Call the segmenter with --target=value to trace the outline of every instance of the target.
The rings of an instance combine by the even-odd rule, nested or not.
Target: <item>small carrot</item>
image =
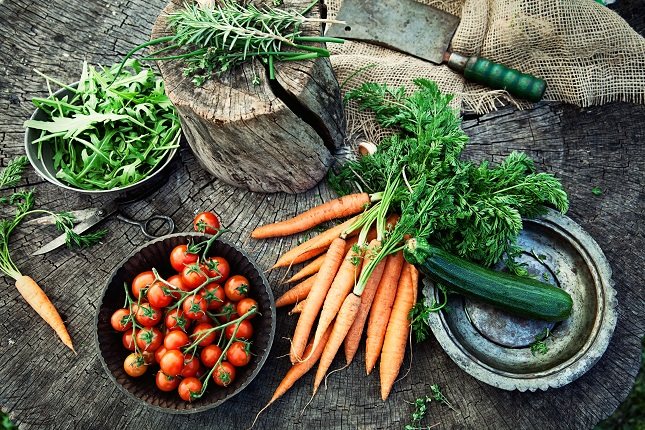
[[[394,301],[404,261],[402,252],[400,251],[387,258],[392,258],[391,268],[384,272],[380,283],[374,298],[370,312],[368,321],[366,347],[366,373],[370,374],[375,365],[381,350],[392,306]]]
[[[261,413],[283,395],[303,376],[311,369],[320,358],[326,345],[332,331],[331,326],[324,335],[315,350],[313,348],[313,338],[309,343],[306,348],[304,353],[308,358],[305,360],[297,362],[290,368],[274,392],[272,397],[266,405],[260,410],[256,416],[256,420]]]
[[[290,356],[291,362],[294,364],[302,359],[307,340],[311,332],[312,327],[326,296],[329,289],[343,260],[343,253],[345,245],[345,240],[338,237],[332,241],[326,256],[326,257],[308,296],[306,305],[299,317],[291,343]],[[314,350],[317,345],[314,343]]]
[[[279,258],[272,268],[285,267],[294,264],[300,263],[323,253],[326,248],[329,247],[333,240],[338,237],[355,222],[358,217],[355,217],[348,220],[343,223],[329,229],[288,251]],[[311,253],[319,251],[316,255],[311,255]]]
[[[359,275],[362,264],[362,249],[353,247],[347,253],[331,285],[324,301],[318,324],[314,338],[314,347],[327,329],[332,323],[338,313],[346,298],[353,288]]]
[[[324,222],[357,214],[363,211],[372,201],[370,197],[367,193],[358,193],[345,196],[325,202],[325,203],[310,209],[303,213],[293,218],[279,222],[266,225],[257,228],[251,233],[251,237],[258,239],[285,236],[301,232],[316,226]]]
[[[403,362],[410,328],[409,313],[414,306],[415,288],[413,277],[419,276],[412,273],[417,271],[411,264],[406,262],[401,277],[397,291],[395,300],[389,320],[382,347],[380,367],[381,393],[382,400],[385,401],[389,395]]]
[[[275,305],[277,308],[293,304],[306,298],[308,295],[315,281],[316,274],[298,284],[286,292],[282,295],[275,301]]]
[[[73,351],[75,352],[71,338],[60,315],[45,293],[31,277],[23,275],[19,275],[15,280],[15,285],[20,293],[27,302],[40,316],[45,322],[51,326],[64,344]]]
[[[347,366],[351,363],[358,349],[363,331],[375,294],[384,272],[387,271],[387,263],[392,261],[392,257],[388,257],[380,262],[375,268],[368,280],[361,296],[361,304],[357,316],[344,341],[344,349]],[[374,258],[377,251],[382,242],[375,239],[370,242],[366,251],[363,266],[364,271],[370,260]]]
[[[301,313],[305,306],[307,301],[305,298],[304,300],[297,302],[292,310],[288,312],[288,315],[299,314]]]
[[[361,297],[352,292],[345,298],[339,311],[331,333],[321,356],[319,365],[316,374],[314,382],[313,394],[315,395],[324,377],[354,321],[359,309],[361,301]],[[314,346],[316,342],[314,338]],[[319,342],[322,342],[322,338]]]
[[[285,282],[286,283],[294,282],[302,279],[307,276],[317,273],[320,268],[324,259],[324,255],[321,255],[318,257]],[[345,252],[350,249],[353,245],[357,243],[359,237],[355,236],[346,240]]]

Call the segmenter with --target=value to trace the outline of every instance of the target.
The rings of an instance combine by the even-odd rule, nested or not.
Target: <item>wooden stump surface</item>
[[[426,425],[438,423],[437,429],[586,429],[613,412],[630,390],[639,367],[640,340],[645,331],[643,283],[645,268],[645,106],[615,104],[586,109],[546,102],[524,112],[509,107],[486,116],[465,118],[464,127],[473,140],[466,154],[471,158],[497,161],[513,150],[523,150],[536,160],[537,168],[559,175],[571,197],[570,216],[596,238],[611,264],[618,297],[618,323],[607,352],[591,371],[564,388],[534,393],[505,392],[479,382],[459,369],[432,339],[415,347],[411,373],[396,384],[388,402],[380,401],[377,375],[364,376],[362,347],[352,367],[332,375],[303,415],[299,415],[311,393],[312,375],[308,375],[260,418],[256,428],[401,429],[410,421],[411,401],[428,393],[430,384],[439,384],[459,413],[433,402]],[[244,392],[215,410],[192,416],[176,416],[150,411],[123,395],[103,371],[94,344],[94,317],[99,294],[111,271],[135,248],[146,241],[138,229],[111,218],[105,225],[110,231],[104,242],[92,248],[78,251],[64,249],[34,258],[29,254],[58,234],[52,229],[20,228],[11,239],[16,265],[39,282],[60,311],[77,347],[78,356],[69,352],[21,297],[7,277],[0,280],[0,405],[21,428],[132,428],[245,429],[289,367],[287,337],[292,333],[296,320],[280,310],[274,347],[262,372]],[[0,164],[24,153],[22,124],[33,110],[30,97],[46,94],[45,82],[32,71],[33,67],[69,83],[78,78],[82,61],[109,63],[146,39],[165,0],[47,1],[6,0],[0,4],[0,26],[5,29],[0,49]],[[261,241],[250,240],[249,233],[255,226],[290,216],[333,197],[324,183],[304,194],[258,194],[234,188],[213,178],[202,169],[188,149],[183,149],[166,186],[125,209],[132,216],[143,218],[157,212],[173,216],[179,230],[189,230],[194,212],[215,209],[232,230],[229,239],[241,246],[264,267],[270,266],[278,255],[296,243],[298,237]],[[91,207],[101,202],[44,183],[29,168],[27,186],[35,188],[37,205],[57,211]],[[645,28],[633,2],[621,1],[619,5],[641,33]],[[277,284],[284,272],[272,272],[269,279],[278,295],[286,288]],[[599,197],[590,192],[596,185],[604,191]],[[340,367],[340,359],[331,368]]]

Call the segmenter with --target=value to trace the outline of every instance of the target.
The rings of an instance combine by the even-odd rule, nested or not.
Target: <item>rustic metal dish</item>
[[[123,334],[113,331],[110,322],[110,317],[115,310],[122,307],[125,300],[124,282],[129,283],[139,273],[155,267],[163,277],[173,272],[169,260],[170,251],[179,244],[186,244],[190,238],[197,243],[205,241],[210,237],[200,233],[181,233],[166,236],[147,243],[122,262],[113,272],[102,293],[95,319],[97,329],[95,333],[95,345],[102,364],[111,380],[127,395],[153,409],[167,413],[182,414],[198,413],[218,406],[247,387],[259,372],[268,357],[274,337],[276,324],[276,312],[273,295],[267,279],[249,256],[226,241],[217,239],[212,246],[209,255],[218,255],[227,259],[231,267],[231,273],[241,274],[248,278],[252,287],[252,297],[258,301],[259,313],[253,320],[254,331],[253,356],[250,363],[246,367],[238,368],[236,378],[232,384],[225,388],[210,384],[203,397],[192,402],[185,402],[179,398],[176,391],[166,393],[157,389],[155,383],[155,369],[150,369],[140,378],[130,378],[123,369],[123,361],[130,352],[123,348],[121,338]]]
[[[88,190],[80,189],[60,181],[56,176],[56,171],[53,166],[53,155],[51,145],[42,145],[42,159],[38,159],[37,146],[31,143],[40,137],[41,130],[27,128],[25,132],[25,150],[29,161],[39,176],[53,184],[66,189],[84,194],[99,195],[105,195],[122,200],[135,200],[144,195],[148,195],[150,191],[162,185],[167,180],[167,168],[175,156],[178,148],[169,149],[164,160],[160,163],[150,175],[133,184],[123,187],[106,190]],[[30,117],[31,120],[46,121],[50,118],[42,109],[37,108]],[[66,96],[71,96],[72,92],[64,87],[54,93],[55,97],[60,99]],[[79,82],[74,82],[69,87],[76,87]]]
[[[506,314],[485,304],[472,301],[459,295],[450,294],[446,309],[430,315],[428,322],[439,343],[456,364],[472,376],[488,384],[505,390],[534,391],[560,387],[573,381],[590,369],[605,352],[616,325],[616,300],[611,277],[611,269],[600,247],[577,223],[553,211],[541,217],[524,221],[524,229],[517,240],[523,251],[520,261],[525,263],[530,273],[567,291],[573,297],[573,309],[570,318],[558,323],[528,320]],[[543,354],[531,350],[531,345],[544,334],[546,327],[552,334],[544,340],[549,351]],[[439,300],[439,291],[426,279],[424,289],[425,301]]]

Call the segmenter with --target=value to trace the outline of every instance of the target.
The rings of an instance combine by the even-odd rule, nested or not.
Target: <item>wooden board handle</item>
[[[513,96],[525,99],[532,102],[537,102],[541,100],[546,88],[546,82],[542,79],[536,77],[516,70],[482,57],[466,57],[456,53],[451,53],[448,59],[448,66],[462,72],[468,80],[497,89],[503,89],[509,92]]]

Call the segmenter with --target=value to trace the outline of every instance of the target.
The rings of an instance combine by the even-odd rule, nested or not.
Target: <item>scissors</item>
[[[147,238],[154,239],[173,232],[175,227],[174,221],[170,217],[163,215],[153,215],[146,219],[141,221],[129,218],[119,211],[119,205],[113,202],[101,207],[74,211],[70,212],[78,223],[73,229],[74,232],[80,234],[86,231],[116,213],[116,218],[129,224],[138,226]],[[46,245],[34,252],[32,255],[39,255],[47,253],[65,244],[66,240],[65,234],[63,234],[53,240]],[[55,224],[55,220],[53,216],[46,216],[27,221],[26,224],[35,225],[46,225]],[[153,233],[151,229],[154,221],[161,222],[163,227],[162,233],[158,234]]]

